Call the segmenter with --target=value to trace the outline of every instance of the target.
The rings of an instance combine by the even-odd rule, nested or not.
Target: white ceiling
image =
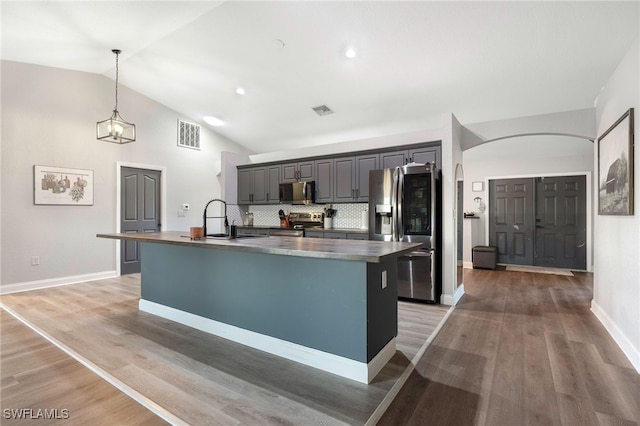
[[[589,1],[585,2],[400,2],[396,1],[318,2],[301,1],[225,2],[146,1],[142,2],[2,2],[2,59],[97,73],[114,78],[113,48],[120,48],[120,83],[137,91],[204,125],[201,117],[212,114],[227,122],[214,130],[256,152],[267,152],[440,127],[441,113],[453,112],[463,124],[592,107],[597,94],[638,35],[640,20],[640,2]],[[325,104],[336,112],[322,118],[310,108]],[[344,49],[353,44],[359,55],[354,59],[345,58]],[[120,109],[126,115],[126,98],[120,98]],[[238,85],[246,89],[246,96],[233,92]],[[286,44],[280,49],[273,47],[274,38]]]

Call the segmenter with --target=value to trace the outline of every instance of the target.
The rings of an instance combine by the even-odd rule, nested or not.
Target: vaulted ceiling
[[[96,73],[114,79],[113,47],[120,49],[120,83],[159,102],[203,125],[203,116],[216,116],[226,123],[215,131],[259,153],[440,127],[441,113],[453,112],[463,124],[592,107],[599,92],[639,33],[640,2],[589,1],[585,2],[483,2],[315,1],[207,2],[172,1],[114,2],[1,2],[2,59]],[[325,104],[335,113],[319,117],[311,108]],[[351,46],[357,56],[348,59],[344,53]],[[242,96],[234,91],[240,86],[247,92]],[[126,110],[126,99],[120,98],[121,110]]]

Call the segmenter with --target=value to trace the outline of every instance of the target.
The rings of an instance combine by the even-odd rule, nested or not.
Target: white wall
[[[220,196],[221,190],[216,174],[220,169],[221,151],[233,151],[248,155],[247,150],[203,126],[201,133],[202,151],[179,148],[176,142],[176,125],[179,114],[123,86],[119,86],[119,109],[124,118],[137,125],[137,141],[124,146],[95,140],[95,123],[110,116],[114,101],[114,82],[101,75],[2,61],[2,218],[2,285],[104,273],[116,270],[115,241],[95,238],[96,233],[116,231],[116,165],[117,161],[166,167],[167,175],[165,229],[185,230],[201,222],[201,210],[208,199]],[[44,165],[94,170],[94,206],[37,206],[33,204],[33,165]],[[177,217],[182,203],[191,203],[192,209],[186,218]],[[40,266],[31,266],[31,256],[40,256]]]
[[[594,298],[592,304],[592,309],[633,363],[640,373],[640,185],[640,44],[637,39],[605,86],[597,101],[596,108],[597,134],[601,135],[626,111],[631,107],[635,109],[635,149],[634,158],[635,170],[634,185],[635,189],[634,216],[616,216],[596,215],[595,220],[595,243],[597,247],[594,258]],[[597,144],[593,149],[597,160]],[[593,192],[597,196],[597,184]]]

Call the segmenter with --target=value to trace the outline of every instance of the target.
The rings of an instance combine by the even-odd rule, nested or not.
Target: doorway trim
[[[161,191],[160,209],[161,231],[166,230],[167,210],[166,192],[167,188],[166,181],[166,173],[167,169],[165,166],[161,166],[138,163],[124,162],[118,161],[116,164],[116,219],[115,228],[117,233],[121,233],[121,210],[122,206],[121,199],[122,195],[121,180],[122,167],[134,168],[159,171],[161,175]],[[121,276],[121,244],[116,244],[115,260],[116,262],[116,276]]]
[[[525,174],[519,175],[489,176],[484,178],[486,191],[484,194],[488,204],[490,202],[488,190],[490,180],[503,179],[529,178],[544,177],[575,176],[585,176],[586,186],[586,221],[587,227],[586,231],[587,253],[587,272],[593,272],[593,246],[592,241],[593,219],[593,209],[592,204],[593,200],[592,185],[592,171],[578,171],[574,172],[548,173]],[[485,241],[489,242],[489,215],[485,214],[484,220],[485,234]],[[487,212],[489,210],[487,204]]]

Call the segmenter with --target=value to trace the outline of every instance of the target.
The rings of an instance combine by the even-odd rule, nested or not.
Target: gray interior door
[[[534,209],[535,178],[523,178],[521,179],[508,179],[490,180],[489,185],[489,242],[491,246],[496,246],[498,250],[498,262],[509,264],[533,265],[534,259]]]
[[[155,232],[161,230],[160,215],[160,189],[161,171],[122,167],[121,172],[121,233]],[[140,252],[138,243],[130,241],[121,241],[121,274],[127,274],[140,272]]]
[[[540,266],[586,270],[586,176],[563,176],[561,177],[552,177],[538,178],[536,188],[536,248],[535,265]]]

